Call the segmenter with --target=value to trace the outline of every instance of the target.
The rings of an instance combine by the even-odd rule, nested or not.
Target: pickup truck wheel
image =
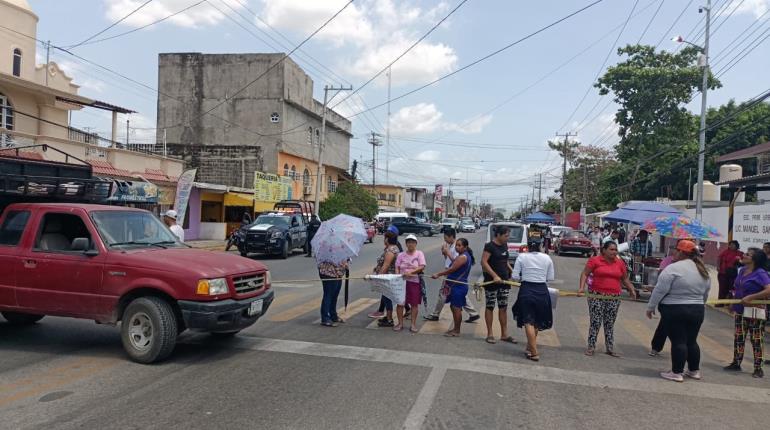
[[[30,325],[35,323],[41,320],[45,316],[43,315],[27,314],[23,313],[11,312],[2,312],[3,317],[12,325]]]
[[[423,230],[422,232],[421,230],[421,235],[424,237],[430,237],[432,234],[430,230]]]
[[[131,302],[123,313],[121,325],[121,336],[124,348],[132,360],[140,363],[147,364],[163,360],[169,356],[174,349],[178,332],[176,317],[171,307],[165,300],[155,297],[140,297]]]
[[[289,241],[288,239],[284,241],[284,244],[280,255],[282,259],[286,259],[288,258],[290,249]]]

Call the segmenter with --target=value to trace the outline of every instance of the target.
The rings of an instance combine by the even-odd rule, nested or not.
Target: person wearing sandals
[[[385,320],[385,311],[388,306],[392,307],[392,304],[388,298],[382,295],[377,311],[368,314],[368,317],[371,318],[381,320]],[[401,244],[398,240],[399,232],[398,228],[392,225],[387,227],[387,228],[383,235],[387,232],[391,232],[395,234],[396,238],[396,242],[395,245],[398,249],[399,253],[403,251],[403,248]]]
[[[629,279],[625,263],[617,256],[618,252],[616,241],[610,241],[603,242],[600,255],[589,259],[584,270],[581,274],[578,295],[582,296],[586,289],[587,278],[592,275],[592,282],[589,290],[588,301],[590,321],[588,340],[588,346],[585,352],[586,356],[593,356],[599,330],[603,326],[605,338],[606,354],[615,357],[621,357],[618,353],[614,351],[614,325],[620,305],[621,283],[628,291],[632,298],[636,299],[636,292]]]
[[[486,303],[485,318],[487,333],[486,342],[494,344],[496,341],[493,335],[493,319],[494,307],[498,307],[498,317],[501,333],[501,341],[505,342],[516,343],[513,337],[508,335],[507,322],[507,315],[508,299],[511,287],[504,282],[510,280],[512,269],[509,263],[509,256],[507,244],[510,232],[508,226],[498,226],[494,231],[494,237],[489,243],[485,244],[481,260],[481,264],[483,271],[485,298]]]
[[[468,278],[471,268],[476,262],[469,244],[466,238],[459,238],[455,244],[455,248],[458,254],[450,267],[443,271],[432,275],[433,280],[446,276],[443,288],[449,289],[446,295],[446,302],[450,303],[453,319],[453,326],[444,335],[452,338],[460,336],[460,328],[462,321],[462,312],[463,308],[466,304],[466,296],[468,292]]]
[[[522,280],[516,301],[512,309],[513,317],[516,321],[519,328],[524,327],[527,339],[526,357],[533,361],[539,361],[539,354],[537,348],[537,333],[552,328],[553,322],[552,304],[547,282],[555,280],[555,274],[553,262],[547,254],[543,253],[538,242],[533,242],[528,245],[529,252],[520,254],[514,265],[512,279]]]
[[[378,257],[376,266],[374,270],[374,274],[396,274],[396,259],[399,253],[397,234],[387,230],[384,235],[384,249],[382,254]],[[381,300],[386,311],[385,316],[378,320],[378,327],[394,327],[393,316],[393,304],[391,300],[383,296]]]
[[[338,323],[344,323],[344,320],[339,317],[337,313],[337,303],[342,284],[342,278],[345,277],[348,269],[348,262],[346,261],[339,264],[335,264],[330,262],[319,262],[318,267],[319,275],[322,281],[323,289],[323,294],[320,311],[321,315],[321,325],[328,327],[336,327]]]
[[[740,371],[745,348],[746,339],[748,335],[753,348],[754,366],[753,378],[764,378],[763,361],[764,335],[767,313],[767,305],[749,305],[750,301],[766,299],[770,296],[770,276],[764,268],[768,260],[766,255],[760,248],[749,248],[740,261],[744,265],[738,272],[735,282],[735,298],[741,300],[741,304],[736,304],[732,306],[735,324],[734,341],[734,357],[732,362],[723,369],[730,371]]]
[[[671,370],[660,374],[662,378],[677,382],[684,382],[684,375],[697,380],[701,380],[700,363],[700,349],[696,339],[705,316],[705,306],[711,286],[709,274],[699,254],[698,247],[691,240],[680,240],[677,245],[673,263],[661,273],[647,306],[646,315],[651,320],[657,306],[661,316],[660,325],[671,343]],[[686,362],[689,370],[683,370]]]
[[[423,271],[426,265],[426,261],[423,252],[417,249],[418,241],[416,235],[410,234],[405,239],[406,251],[399,253],[396,260],[396,267],[397,273],[402,275],[406,280],[406,289],[405,304],[397,304],[397,310],[398,324],[392,329],[399,332],[403,329],[405,305],[411,306],[411,320],[410,331],[417,334],[417,318],[420,304],[422,300],[422,294],[419,276]]]

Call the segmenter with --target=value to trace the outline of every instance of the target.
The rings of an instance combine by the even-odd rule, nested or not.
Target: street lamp
[[[685,40],[681,35],[671,39],[678,43],[685,43],[700,49],[701,55],[697,65],[703,68],[702,84],[701,89],[701,108],[699,138],[698,167],[696,205],[696,219],[702,219],[703,199],[703,190],[705,159],[706,121],[707,97],[709,66],[708,54],[709,48],[711,6],[711,0],[707,0],[707,5],[699,8],[699,12],[706,11],[705,39],[703,47],[701,47]]]

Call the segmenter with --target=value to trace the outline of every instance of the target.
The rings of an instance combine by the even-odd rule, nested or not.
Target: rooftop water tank
[[[720,173],[719,180],[720,182],[729,181],[742,178],[742,166],[735,164],[726,164],[721,166],[720,167]],[[741,192],[737,197],[736,202],[745,202],[745,192]],[[704,190],[704,197],[706,194]]]
[[[708,201],[712,202],[716,201],[720,201],[721,187],[716,185],[709,181],[703,181],[703,202]],[[694,200],[697,200],[697,196],[698,190],[697,183],[693,187],[693,194]]]

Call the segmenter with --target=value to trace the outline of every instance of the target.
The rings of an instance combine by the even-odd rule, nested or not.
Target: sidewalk
[[[184,243],[196,249],[202,249],[214,251],[224,251],[226,245],[226,241],[222,240],[191,240]]]

